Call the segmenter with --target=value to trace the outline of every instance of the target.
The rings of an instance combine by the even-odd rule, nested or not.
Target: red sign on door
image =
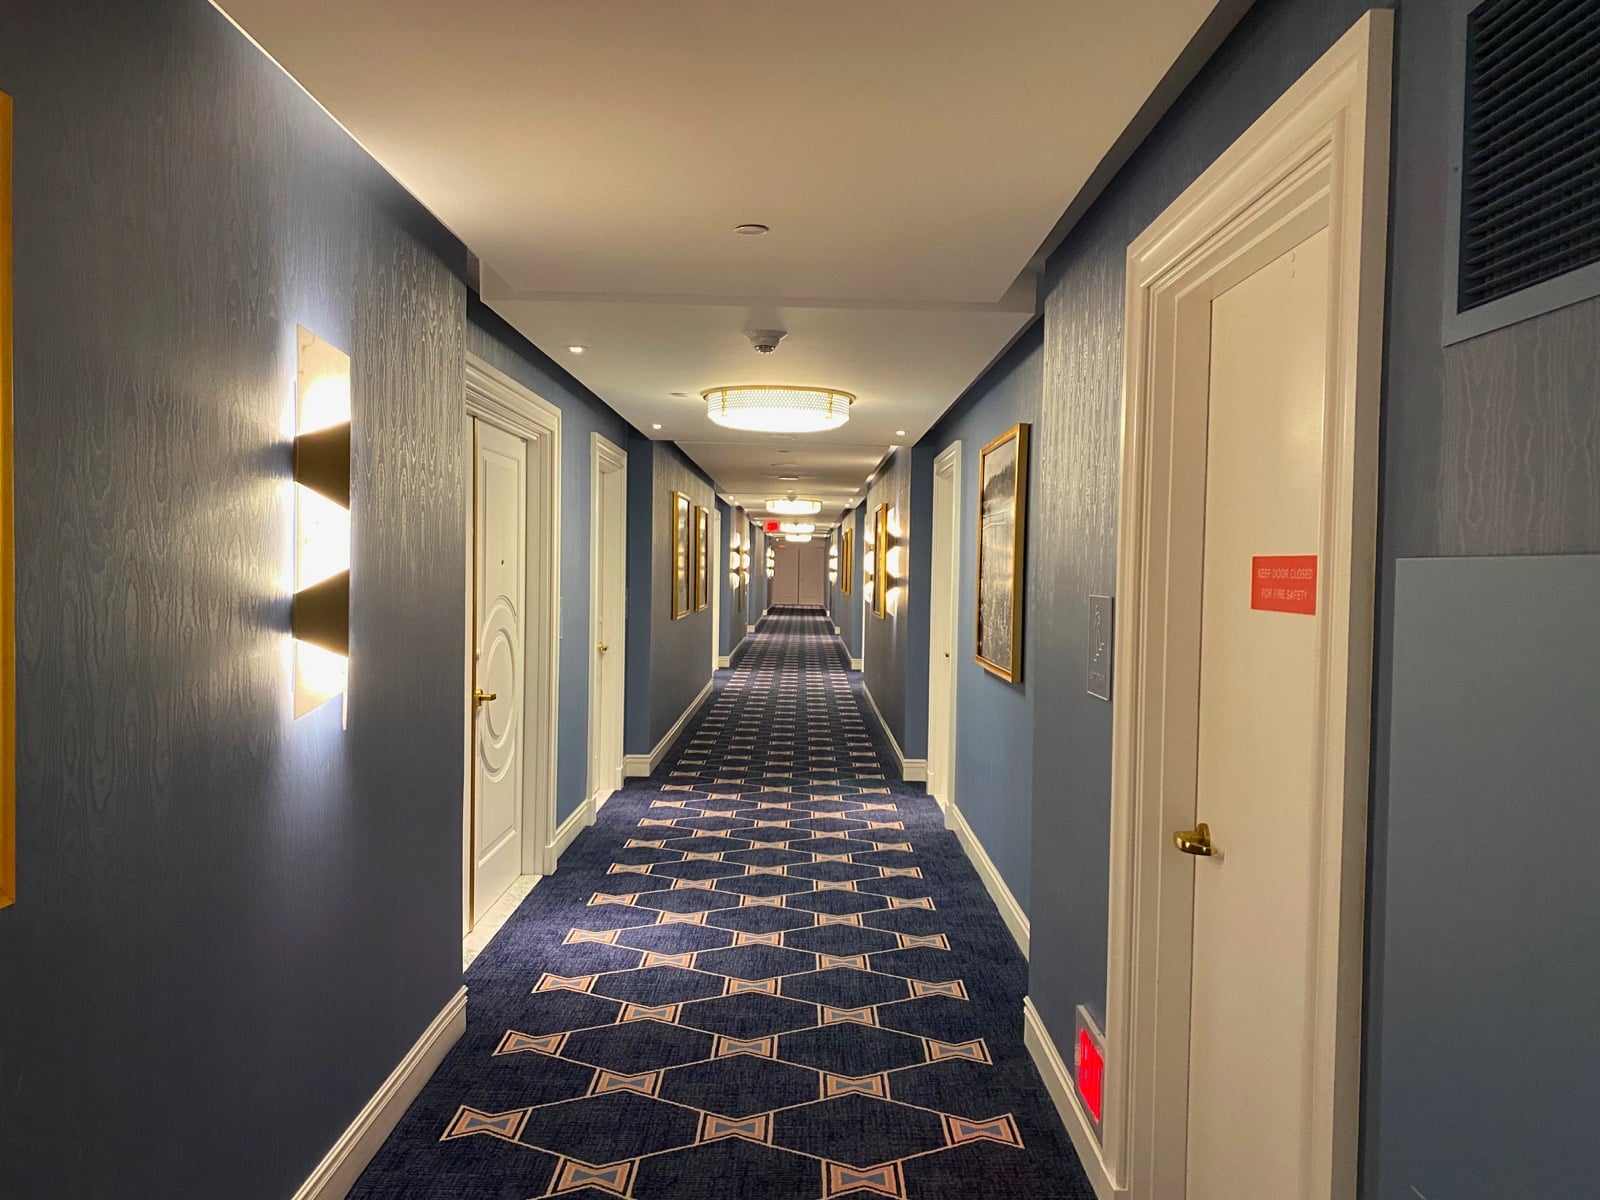
[[[1266,611],[1310,615],[1315,615],[1318,584],[1318,560],[1316,555],[1289,555],[1285,556],[1257,556],[1252,559],[1252,609]]]

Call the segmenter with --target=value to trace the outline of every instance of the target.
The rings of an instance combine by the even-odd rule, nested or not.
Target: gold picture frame
[[[879,505],[874,513],[873,582],[872,604],[874,615],[882,620],[887,614],[888,570],[887,566],[889,533],[888,522],[889,504],[885,502]]]
[[[852,593],[854,535],[853,528],[847,528],[842,531],[840,561],[840,584],[842,592],[847,595]]]
[[[693,598],[690,572],[693,546],[692,507],[689,497],[674,490],[671,494],[671,510],[669,517],[671,524],[671,619],[676,620],[690,615]]]
[[[698,504],[695,508],[694,599],[694,612],[702,611],[709,606],[710,580],[709,576],[710,548],[709,512]]]
[[[12,408],[13,367],[12,334],[13,319],[12,100],[0,92],[0,909],[16,900],[16,782],[15,623]]]
[[[979,478],[975,638],[975,660],[988,671],[1007,682],[1016,683],[1022,679],[1027,484],[1030,424],[1020,422],[988,443],[980,452]]]

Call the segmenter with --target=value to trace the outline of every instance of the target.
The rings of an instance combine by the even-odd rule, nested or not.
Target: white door
[[[796,604],[822,607],[826,600],[826,547],[823,542],[814,541],[796,546]]]
[[[711,666],[714,671],[720,666],[721,622],[721,594],[728,556],[727,547],[723,544],[720,512],[713,510],[709,515],[708,521],[710,545],[707,555],[708,582],[711,617]]]
[[[1303,1102],[1311,1083],[1317,925],[1312,898],[1320,851],[1318,805],[1320,615],[1255,607],[1255,557],[1315,554],[1321,538],[1330,235],[1326,228],[1213,299],[1207,430],[1196,820],[1207,824],[1217,855],[1195,856],[1187,1168],[1188,1200],[1234,1200],[1246,1196],[1286,1200],[1306,1194],[1312,1148],[1309,1116]]]
[[[798,545],[779,540],[775,544],[775,568],[773,577],[770,582],[769,606],[792,605],[799,603],[799,564],[797,552]]]
[[[929,665],[928,792],[946,806],[954,799],[955,709],[955,643],[959,525],[959,482],[960,442],[943,451],[935,462],[932,520],[932,557],[929,598],[930,642]]]
[[[471,894],[472,918],[475,923],[522,873],[526,610],[527,445],[521,438],[474,418],[474,655]]]
[[[597,806],[622,786],[626,589],[626,455],[619,449],[595,434],[592,453],[591,622],[592,635],[589,787]]]

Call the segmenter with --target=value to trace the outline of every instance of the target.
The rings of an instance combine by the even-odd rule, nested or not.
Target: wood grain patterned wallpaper
[[[459,985],[461,588],[465,517],[459,415],[465,290],[440,250],[451,240],[296,87],[202,0],[60,1],[0,9],[0,88],[16,97],[19,768],[19,904],[0,912],[0,1197],[209,1196],[275,1200],[291,1194]],[[349,731],[334,703],[295,723],[289,712],[285,412],[292,396],[296,321],[354,356],[352,634]]]

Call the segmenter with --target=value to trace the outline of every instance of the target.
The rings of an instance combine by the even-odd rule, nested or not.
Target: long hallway
[[[468,971],[469,1027],[350,1194],[356,1200],[623,1196],[641,1200],[823,1200],[885,1196],[924,1200],[1003,1192],[1022,1198],[1092,1196],[1020,1037],[1026,964],[931,798],[895,777],[827,620],[817,609],[768,616],[659,771],[616,794]]]

